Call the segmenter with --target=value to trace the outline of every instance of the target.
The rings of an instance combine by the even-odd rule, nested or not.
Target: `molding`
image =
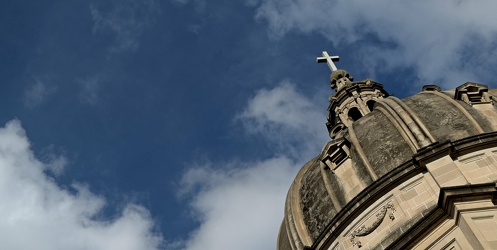
[[[492,147],[497,145],[497,132],[493,132],[469,137],[452,142],[448,141],[444,143],[434,143],[424,148],[414,155],[412,159],[400,165],[374,182],[346,204],[323,230],[314,243],[309,249],[315,250],[320,249],[328,249],[335,241],[338,237],[357,216],[381,197],[396,187],[398,183],[403,182],[416,175],[426,170],[425,164],[448,155],[454,157],[478,150]],[[425,217],[433,216],[442,212],[442,210],[435,209]]]
[[[339,211],[343,208],[342,207],[339,200],[337,196],[333,190],[332,185],[331,187],[330,181],[327,175],[326,171],[332,171],[325,169],[328,167],[323,162],[319,162],[319,166],[321,173],[329,198],[330,197],[333,207],[337,210],[335,211]]]
[[[419,127],[418,123],[415,121],[411,115],[405,108],[406,105],[400,105],[401,101],[398,102],[391,98],[388,98],[383,101],[387,105],[394,111],[399,120],[397,121],[404,123],[410,133],[414,136],[416,144],[417,144],[419,149],[430,144],[435,140],[431,141],[430,138],[425,135],[423,130]]]
[[[477,122],[471,114],[455,100],[446,95],[439,92],[433,91],[426,91],[424,92],[419,93],[422,94],[430,94],[439,96],[446,100],[463,113],[464,116],[471,122],[478,133],[483,133],[485,132],[478,122]]]
[[[364,224],[354,230],[349,237],[350,237],[350,241],[352,242],[352,246],[358,246],[359,248],[363,246],[360,240],[356,239],[357,237],[361,237],[366,236],[370,234],[380,226],[386,216],[388,210],[392,210],[391,211],[389,215],[390,220],[395,220],[395,214],[396,210],[391,200],[381,207],[381,209],[376,214],[377,219],[370,226],[366,227]]]
[[[378,102],[376,105],[375,109],[378,110],[385,115],[388,119],[394,126],[409,146],[412,152],[415,153],[420,147],[417,143],[415,138],[414,136],[401,119],[390,106],[383,102]]]
[[[304,174],[317,160],[314,159],[309,162],[305,164],[303,168],[299,171],[295,179],[290,188],[286,198],[286,202],[285,209],[287,210],[285,214],[286,224],[289,230],[289,237],[290,243],[294,249],[300,249],[304,246],[313,244],[307,227],[304,223],[303,216],[303,212],[300,206],[300,195],[299,191],[301,187],[301,181]]]
[[[427,128],[422,121],[413,110],[406,105],[403,101],[398,98],[394,96],[391,96],[390,99],[392,99],[394,101],[404,109],[414,121],[427,138],[429,139],[431,143],[436,142],[436,139],[435,139]]]
[[[424,169],[417,166],[410,161],[403,164],[374,182],[367,188],[362,191],[355,197],[347,203],[325,228],[320,236],[316,240],[310,249],[327,249],[335,240],[356,217],[360,215],[360,213],[375,202],[380,197],[384,195],[394,188],[397,181],[404,181],[423,171]]]
[[[374,169],[366,156],[362,147],[356,135],[352,124],[348,129],[348,133],[350,137],[351,142],[355,147],[368,172],[372,180],[375,181],[378,179],[378,175],[375,173]]]
[[[486,183],[484,184],[468,185],[447,187],[445,188],[441,188],[437,208],[433,210],[426,216],[415,224],[408,230],[403,233],[401,237],[397,238],[398,239],[386,248],[389,249],[411,249],[416,244],[418,240],[423,239],[431,230],[439,225],[447,219],[455,218],[458,211],[456,211],[455,203],[460,202],[483,200],[494,200],[497,195],[496,183]]]

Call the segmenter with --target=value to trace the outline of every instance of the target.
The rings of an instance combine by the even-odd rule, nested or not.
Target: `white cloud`
[[[362,1],[356,0],[344,1],[308,0],[262,0],[258,2],[257,18],[268,23],[271,36],[278,39],[288,32],[318,33],[328,38],[337,49],[349,44],[357,47],[354,60],[372,75],[378,72],[388,72],[399,68],[413,68],[420,77],[420,83],[443,83],[445,87],[454,87],[466,81],[489,81],[494,78],[493,68],[497,67],[497,62],[494,58],[497,52],[494,42],[497,37],[497,23],[495,22],[493,10],[497,8],[497,2],[488,0],[484,1],[438,1],[394,2],[385,0],[373,1]]]
[[[115,35],[115,45],[111,48],[111,52],[133,51],[139,47],[139,38],[146,27],[148,27],[155,18],[159,11],[158,4],[155,0],[145,0],[141,1],[133,0],[123,0],[114,5],[110,11],[102,11],[98,9],[98,6],[90,5],[90,12],[94,23],[93,30],[93,34],[106,33],[111,33]]]
[[[59,187],[54,180],[45,175],[43,171],[49,167],[37,160],[30,148],[30,144],[19,121],[15,120],[6,124],[5,128],[0,128],[0,215],[0,234],[2,239],[0,243],[0,249],[34,249],[45,250],[62,249],[66,250],[75,249],[92,249],[113,250],[134,249],[138,250],[149,249],[157,249],[161,243],[161,236],[153,232],[154,224],[147,210],[140,206],[133,204],[126,205],[121,213],[110,220],[97,219],[105,205],[105,199],[90,192],[86,186],[79,184],[74,184],[71,190]]]
[[[56,90],[56,89],[57,88],[48,86],[47,84],[38,79],[35,79],[35,82],[29,86],[28,87],[25,91],[23,97],[23,102],[24,106],[29,108],[33,108],[43,103],[49,95],[53,94]]]
[[[302,151],[314,154],[319,151],[320,147],[328,140],[325,123],[326,121],[325,108],[318,106],[297,91],[295,85],[288,82],[284,82],[272,89],[260,89],[253,98],[249,101],[247,106],[243,112],[237,116],[238,121],[242,124],[248,132],[264,136],[287,152],[292,154],[296,152],[301,152],[297,155],[302,155]]]
[[[43,162],[46,169],[56,176],[58,176],[62,174],[63,173],[65,168],[68,163],[68,160],[64,154],[64,152],[60,150],[56,149],[57,148],[53,145],[48,145],[50,146],[44,147],[41,151],[39,159]]]
[[[214,167],[206,166],[190,169],[183,178],[184,187],[200,186],[200,190],[192,201],[193,211],[202,224],[191,236],[185,247],[188,250],[207,250],[228,249],[247,250],[260,249],[275,249],[279,226],[283,217],[284,203],[285,197],[292,180],[295,176],[298,165],[290,159],[283,157],[278,157],[248,165],[240,163]]]
[[[182,193],[194,194],[191,203],[193,216],[199,220],[201,226],[183,243],[186,250],[207,250],[222,249],[253,250],[275,249],[278,231],[283,217],[284,205],[286,194],[297,172],[305,161],[318,154],[319,150],[328,139],[324,123],[325,117],[318,112],[320,109],[309,99],[298,92],[293,84],[283,83],[272,89],[261,89],[249,101],[245,110],[236,118],[253,135],[266,137],[271,145],[280,145],[274,150],[275,156],[267,159],[255,159],[250,162],[241,162],[198,164],[187,171],[182,180]]]

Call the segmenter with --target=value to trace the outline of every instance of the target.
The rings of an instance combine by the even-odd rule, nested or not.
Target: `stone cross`
[[[325,51],[322,52],[322,57],[317,57],[317,63],[320,63],[327,62],[328,65],[332,72],[337,70],[337,68],[334,63],[335,61],[339,61],[339,56],[329,56],[329,54]]]

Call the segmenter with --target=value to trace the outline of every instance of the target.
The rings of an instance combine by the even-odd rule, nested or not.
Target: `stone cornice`
[[[380,90],[384,95],[385,93],[385,98],[389,94],[383,89],[383,85],[379,83],[375,82],[371,80],[364,80],[362,81],[352,82],[350,85],[343,88],[338,91],[330,96],[330,108],[335,106],[339,106],[346,98],[350,97],[350,94],[354,91],[360,92],[369,91]]]
[[[491,200],[495,199],[497,192],[496,183],[485,183],[483,184],[476,184],[441,188],[439,196],[438,205],[421,220],[416,223],[410,228],[403,232],[403,237],[400,237],[389,246],[388,249],[407,249],[419,239],[426,235],[430,228],[436,227],[440,222],[448,218],[454,218],[457,212],[455,206],[455,202],[482,200]]]
[[[468,137],[460,140],[441,143],[436,142],[421,149],[414,155],[411,160],[400,165],[386,175],[382,176],[368,187],[362,191],[345,205],[325,228],[323,232],[309,249],[326,249],[339,235],[357,216],[380,197],[384,195],[404,181],[425,170],[425,164],[447,155],[454,157],[474,151],[491,147],[497,145],[497,132],[492,132]]]

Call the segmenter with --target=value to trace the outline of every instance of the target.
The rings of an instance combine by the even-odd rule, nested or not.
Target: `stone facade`
[[[279,233],[277,250],[329,249],[497,249],[497,107],[497,89],[489,89],[486,85],[468,82],[453,90],[445,91],[434,85],[426,85],[420,93],[402,100],[388,94],[381,84],[368,80],[354,82],[352,77],[344,70],[335,70],[331,77],[331,86],[337,91],[330,96],[327,127],[332,140],[325,145],[321,153],[305,165],[298,174],[289,190],[285,207],[285,214]]]

